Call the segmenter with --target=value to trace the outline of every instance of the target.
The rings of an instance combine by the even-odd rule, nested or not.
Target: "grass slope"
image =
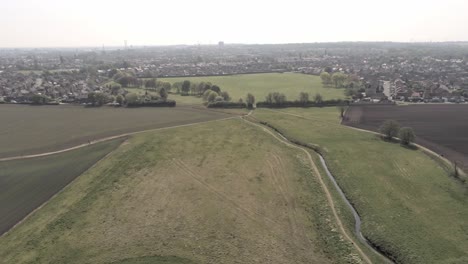
[[[114,140],[93,145],[79,149],[54,155],[36,158],[12,161],[0,162],[0,233],[1,235],[32,211],[46,201],[74,179],[81,174],[108,153],[117,147],[123,140]]]
[[[338,110],[334,108],[292,109],[281,110],[290,114],[303,116],[303,118],[267,110],[256,110],[254,116],[277,127],[290,137],[306,142],[319,145],[333,173],[348,197],[356,207],[363,220],[363,233],[395,258],[398,263],[466,263],[468,256],[468,201],[467,188],[448,176],[446,172],[437,163],[420,151],[406,149],[397,144],[384,142],[377,136],[339,125]]]
[[[228,115],[218,112],[183,107],[169,108],[113,108],[109,107],[95,108],[88,108],[70,105],[50,106],[6,105],[0,105],[0,157],[5,157],[39,153],[51,151],[86,143],[90,140],[137,131],[213,120],[228,117]]]
[[[0,239],[0,263],[160,263],[192,262],[200,263],[361,263],[350,245],[339,234],[316,178],[312,175],[304,154],[284,146],[258,128],[236,119],[198,125],[190,128],[180,128],[136,135],[83,175],[40,210],[10,233]]]
[[[198,77],[161,78],[160,80],[167,81],[172,83],[187,80],[195,82],[210,82],[221,87],[221,91],[227,91],[230,95],[232,100],[236,101],[240,98],[245,99],[247,93],[251,93],[255,96],[257,101],[264,101],[267,94],[271,92],[281,92],[285,94],[288,100],[297,100],[300,92],[308,92],[311,97],[319,92],[325,99],[333,99],[344,98],[344,94],[343,89],[329,88],[323,88],[320,77],[316,76],[294,73],[268,73],[266,74],[250,74],[226,76]]]

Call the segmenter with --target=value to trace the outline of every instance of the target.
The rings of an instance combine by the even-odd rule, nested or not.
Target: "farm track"
[[[224,120],[232,119],[238,117],[236,116],[230,117],[206,121],[192,123],[181,125],[172,126],[145,130],[126,133],[107,137],[95,140],[89,142],[60,150],[42,153],[36,154],[17,156],[2,158],[0,158],[0,162],[4,161],[8,161],[33,158],[42,157],[62,153],[81,148],[102,142],[116,139],[133,135],[147,132],[151,132],[163,130],[190,126],[207,123]]]
[[[356,250],[367,263],[373,263],[367,255],[347,232],[340,218],[336,209],[335,203],[332,196],[330,191],[326,185],[321,174],[312,157],[309,151],[304,148],[289,142],[290,141],[280,134],[277,134],[265,127],[243,118],[243,120],[254,126],[261,128],[264,132],[269,134],[277,140],[289,147],[300,150],[305,153],[307,157],[312,169],[314,173],[317,177],[326,195],[327,201],[331,209],[337,224],[342,234],[353,246]],[[371,244],[365,244],[372,248]]]

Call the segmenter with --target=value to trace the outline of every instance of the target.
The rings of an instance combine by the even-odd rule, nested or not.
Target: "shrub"
[[[248,93],[246,97],[246,100],[247,108],[251,109],[255,103],[255,99],[254,95],[253,95],[250,93]]]
[[[399,137],[402,145],[410,145],[415,139],[415,134],[412,128],[408,127],[404,127],[400,129],[399,133]]]
[[[208,102],[212,102],[216,100],[215,99],[219,96],[218,95],[216,92],[212,91],[211,90],[211,94],[210,92],[207,99]]]
[[[394,120],[387,120],[380,126],[379,131],[383,134],[384,134],[387,139],[391,139],[399,134],[400,127],[399,123]]]
[[[127,107],[175,107],[176,105],[176,101],[172,100],[150,100],[152,101],[148,101],[142,102],[144,101],[139,101],[132,103],[128,103],[127,101]]]
[[[239,102],[232,102],[221,101],[217,102],[212,102],[207,104],[207,107],[210,108],[245,108],[246,106],[246,104]]]

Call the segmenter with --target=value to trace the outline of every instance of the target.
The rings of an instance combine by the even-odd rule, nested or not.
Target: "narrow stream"
[[[395,263],[379,251],[362,235],[361,230],[361,219],[359,215],[356,210],[346,197],[340,186],[337,183],[334,177],[329,170],[327,165],[323,157],[319,152],[318,154],[322,165],[327,175],[332,182],[338,192],[351,211],[353,215],[355,222],[355,233],[358,239],[376,254],[381,256],[387,263]]]

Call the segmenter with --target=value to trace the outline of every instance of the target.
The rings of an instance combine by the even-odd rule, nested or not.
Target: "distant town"
[[[323,81],[333,85],[332,76],[337,73],[345,75],[345,79],[333,86],[343,88],[346,97],[356,101],[371,101],[375,102],[393,100],[412,102],[442,102],[463,103],[468,97],[468,43],[347,43],[260,45],[225,44],[221,42],[217,45],[145,47],[54,49],[0,49],[0,102],[15,103],[32,103],[36,98],[46,97],[51,103],[86,103],[90,93],[102,93],[114,98],[127,92],[124,88],[131,84],[137,83],[149,78],[208,76],[278,72],[294,72],[322,76]],[[114,77],[118,73],[123,73],[132,78],[119,81]],[[171,91],[170,85],[167,90]]]

